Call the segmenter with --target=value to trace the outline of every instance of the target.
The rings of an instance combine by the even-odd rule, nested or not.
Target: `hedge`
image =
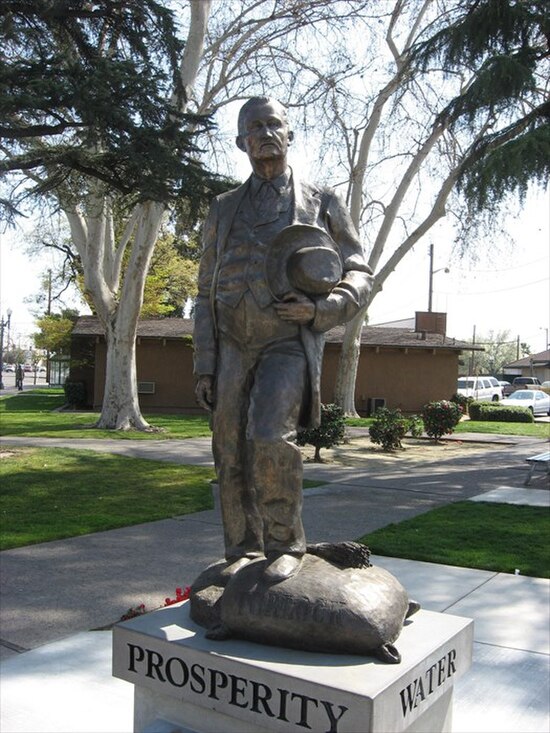
[[[478,421],[513,422],[519,422],[530,423],[534,422],[534,417],[532,412],[527,408],[516,406],[507,406],[499,403],[485,402],[472,402],[469,407],[469,415],[471,420]]]

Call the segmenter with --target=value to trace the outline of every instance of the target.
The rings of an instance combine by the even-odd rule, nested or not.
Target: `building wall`
[[[356,388],[356,405],[360,414],[368,414],[370,398],[381,398],[386,400],[386,407],[399,408],[406,412],[417,412],[429,401],[439,399],[449,399],[456,391],[459,352],[441,349],[434,350],[363,347],[360,359]],[[139,339],[136,351],[138,381],[155,381],[155,394],[139,394],[139,401],[142,409],[156,411],[201,411],[197,406],[194,391],[192,345],[180,339]],[[324,403],[334,402],[334,390],[340,347],[336,344],[326,344],[321,387],[321,398]],[[95,344],[95,357],[96,365],[94,377],[93,402],[94,409],[100,409],[103,397],[105,374],[106,344],[101,338]]]
[[[456,392],[457,382],[459,352],[441,349],[411,349],[384,347],[363,347],[360,358],[356,386],[356,407],[361,414],[367,414],[369,410],[369,399],[374,398],[386,399],[386,406],[391,409],[399,408],[405,412],[418,412],[429,400],[448,399]],[[334,344],[326,344],[322,383],[322,402],[332,402],[340,347]]]
[[[191,344],[181,339],[139,339],[136,348],[137,381],[155,382],[155,394],[138,394],[139,402],[142,410],[165,411],[202,411],[197,405],[194,390],[193,367],[193,352]],[[96,363],[94,393],[94,409],[100,409],[103,398],[105,378],[106,350],[106,343],[102,339],[96,346]]]

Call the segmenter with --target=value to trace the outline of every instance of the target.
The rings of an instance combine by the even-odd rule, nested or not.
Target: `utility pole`
[[[0,318],[0,389],[4,389],[3,378],[3,360],[4,338],[4,329],[6,326],[9,334],[12,310],[8,309],[7,312],[7,319]]]
[[[519,333],[517,337],[516,348],[516,360],[519,360],[520,358],[520,336]]]
[[[48,288],[47,309],[46,314],[47,316],[51,315],[52,286],[52,272],[50,268],[48,271]],[[46,352],[46,382],[49,386],[50,382],[50,352],[48,349]]]
[[[474,367],[475,369],[475,352],[473,349],[471,352],[470,367],[470,368],[469,372],[471,376],[475,375]],[[476,342],[476,325],[474,325],[473,328],[472,345],[474,346]]]

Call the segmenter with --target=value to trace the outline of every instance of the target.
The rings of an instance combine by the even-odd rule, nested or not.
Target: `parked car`
[[[12,364],[11,364],[4,365],[4,369],[3,367],[4,372],[8,373],[9,372],[15,372],[15,366]]]
[[[540,389],[522,389],[516,391],[509,397],[503,399],[501,404],[505,405],[526,407],[532,411],[534,415],[550,415],[550,396]]]
[[[501,380],[499,380],[499,383],[502,388],[503,396],[504,397],[508,396],[514,391],[514,387],[512,385],[509,381]]]
[[[512,386],[516,389],[531,389],[537,386],[541,386],[540,380],[535,377],[523,377],[515,377],[512,382]]]
[[[487,376],[480,376],[476,377],[462,377],[458,379],[457,388],[457,394],[472,398],[477,401],[499,401],[503,395],[502,388],[495,377]]]

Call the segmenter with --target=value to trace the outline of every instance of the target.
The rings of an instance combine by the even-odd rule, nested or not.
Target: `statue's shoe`
[[[264,578],[271,583],[283,581],[297,574],[302,565],[303,557],[289,554],[281,554],[273,557],[269,556],[264,571]]]

